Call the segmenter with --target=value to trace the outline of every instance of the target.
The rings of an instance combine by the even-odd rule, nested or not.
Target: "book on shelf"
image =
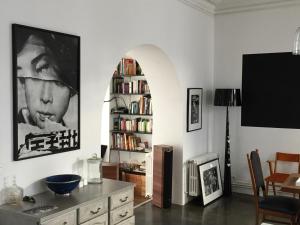
[[[137,101],[132,101],[129,105],[129,112],[132,114],[138,114],[139,112],[139,105]]]
[[[142,142],[140,137],[138,137],[132,134],[128,134],[124,133],[124,134],[117,133],[113,133],[112,136],[112,144],[111,148],[114,149],[118,150],[119,149],[131,151],[142,151],[149,148],[148,141],[144,141]]]
[[[147,133],[151,133],[152,131],[152,119],[147,119],[139,117],[137,118],[131,119],[123,117],[116,117],[118,118],[113,118],[113,130],[116,131],[120,130],[121,131],[138,132]]]
[[[113,130],[120,130],[120,118],[113,118]]]
[[[112,84],[112,93],[123,94],[145,94],[150,93],[149,86],[146,80],[139,80],[129,81],[125,81],[121,79],[113,79]]]
[[[136,73],[136,61],[134,59],[128,58],[124,58],[124,71],[125,73],[123,74],[130,75],[135,75]]]
[[[119,63],[115,72],[114,71],[114,76],[122,76],[127,75],[129,76],[142,75],[142,71],[140,66],[136,60],[131,58],[122,58]]]
[[[152,119],[142,119],[138,121],[138,131],[140,132],[151,133],[152,131]]]

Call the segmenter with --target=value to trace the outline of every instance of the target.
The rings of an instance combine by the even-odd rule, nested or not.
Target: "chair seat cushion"
[[[259,199],[259,208],[268,210],[280,212],[285,213],[292,215],[295,215],[300,209],[300,200],[291,197],[279,196],[267,196],[267,197]]]
[[[267,181],[277,183],[282,183],[288,178],[289,174],[281,173],[273,173],[273,174],[269,176],[266,178],[264,179]]]

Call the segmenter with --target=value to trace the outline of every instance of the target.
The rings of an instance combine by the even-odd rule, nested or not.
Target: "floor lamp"
[[[226,196],[230,196],[232,192],[231,183],[231,170],[230,149],[230,145],[229,124],[229,107],[234,106],[241,106],[241,104],[240,89],[216,89],[215,92],[214,105],[217,106],[226,106],[226,126],[225,147],[225,151],[224,172],[224,195]]]

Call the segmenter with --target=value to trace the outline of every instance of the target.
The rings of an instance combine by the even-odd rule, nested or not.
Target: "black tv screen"
[[[242,105],[241,122],[242,126],[264,127],[285,128],[300,128],[300,56],[296,56],[289,52],[287,53],[248,54],[243,56],[242,83]]]

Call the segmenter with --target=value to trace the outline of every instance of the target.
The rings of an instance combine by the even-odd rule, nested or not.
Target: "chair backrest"
[[[258,201],[258,197],[260,194],[260,189],[262,189],[263,195],[264,197],[265,195],[265,185],[263,175],[260,158],[259,155],[258,150],[257,150],[250,152],[250,157],[248,153],[247,155],[248,163],[251,177],[252,185],[254,193],[254,194]]]
[[[290,153],[276,152],[275,166],[274,171],[275,172],[277,172],[278,166],[278,161],[289,162],[299,163],[298,164],[298,173],[300,173],[300,154]]]

